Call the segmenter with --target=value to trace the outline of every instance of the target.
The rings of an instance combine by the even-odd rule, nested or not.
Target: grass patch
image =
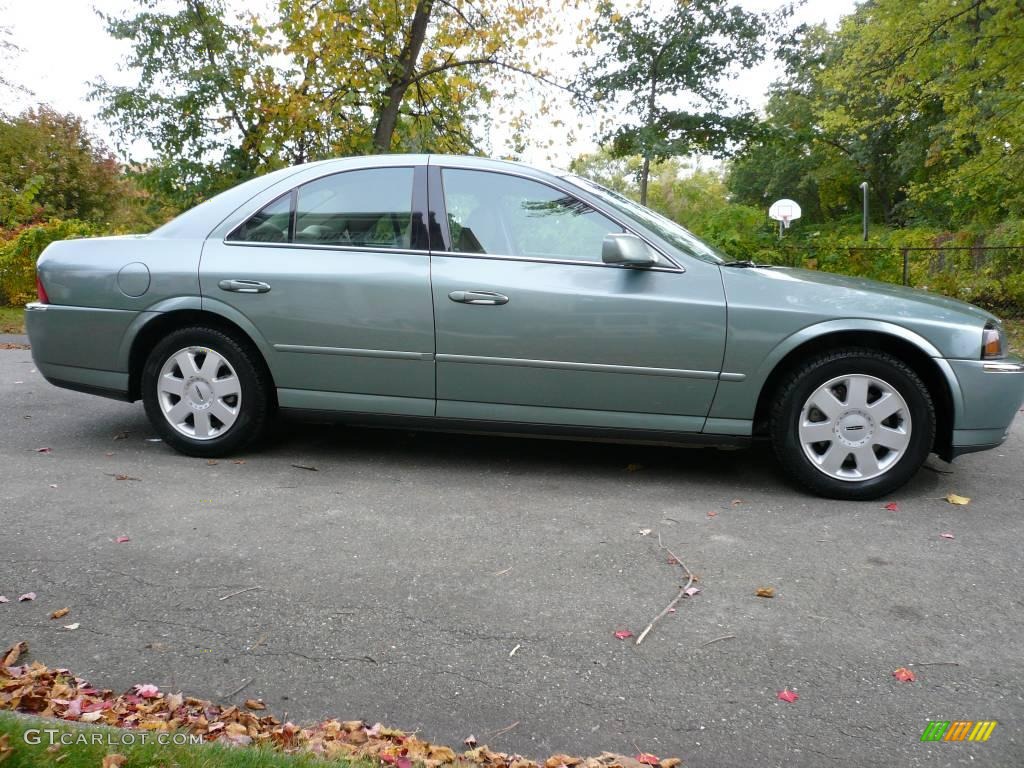
[[[157,733],[90,726],[75,726],[56,720],[18,716],[0,712],[0,734],[6,735],[7,754],[0,745],[0,759],[4,768],[100,768],[106,755],[119,754],[126,758],[122,768],[264,768],[373,768],[374,764],[367,760],[349,761],[342,758],[327,760],[307,754],[285,754],[261,747],[235,747],[213,744],[180,745],[156,743]],[[53,738],[58,747],[50,747],[50,737],[43,729],[59,731]],[[38,737],[39,744],[28,744],[25,740],[26,730],[34,741]],[[144,733],[149,743],[140,743]],[[135,739],[133,744],[122,743],[129,739]],[[102,743],[87,743],[94,738]]]
[[[0,334],[25,334],[24,317],[24,307],[18,307],[0,306]]]

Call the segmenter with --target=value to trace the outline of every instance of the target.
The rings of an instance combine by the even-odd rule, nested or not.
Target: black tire
[[[207,458],[228,456],[256,440],[263,432],[270,418],[272,385],[257,352],[247,340],[240,340],[222,330],[198,326],[184,328],[173,331],[156,345],[147,358],[141,377],[142,397],[147,415],[154,429],[169,446],[186,455]],[[240,390],[237,412],[234,422],[228,427],[221,426],[222,433],[202,440],[191,437],[176,429],[164,414],[158,389],[158,380],[165,363],[179,351],[191,347],[208,349],[220,356],[234,370]]]
[[[927,388],[913,369],[890,354],[868,348],[844,348],[816,356],[801,363],[798,368],[784,378],[776,394],[770,422],[771,437],[775,453],[784,470],[799,483],[815,493],[824,497],[847,500],[870,500],[889,494],[906,483],[915,475],[930,453],[934,440],[936,420],[933,401]],[[878,476],[863,480],[835,478],[817,467],[805,453],[798,434],[804,406],[819,387],[839,377],[857,375],[877,378],[892,387],[905,401],[910,417],[910,437],[902,455],[892,453],[893,463]],[[821,443],[825,451],[832,450],[832,444]]]

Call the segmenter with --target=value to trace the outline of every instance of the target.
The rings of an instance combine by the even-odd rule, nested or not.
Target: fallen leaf
[[[701,591],[699,587],[691,586],[684,590],[684,594],[688,597],[691,597],[697,594]]]
[[[107,457],[111,457],[115,455],[115,453],[113,452],[105,452],[105,454],[103,454]]]
[[[0,666],[6,667],[10,667],[14,665],[22,654],[28,652],[28,645],[25,641],[21,641],[11,646],[4,654],[2,662],[0,662]]]
[[[29,592],[19,596],[18,601],[20,602],[27,601],[31,601],[36,599],[36,592]]]
[[[156,698],[160,692],[156,685],[148,684],[141,684],[134,687],[137,695],[143,698]]]
[[[49,447],[41,447],[36,449],[35,448],[35,452],[40,453],[50,453],[52,449]]]
[[[57,619],[61,618],[66,615],[70,612],[70,608],[66,607],[53,612],[50,617],[52,619]]]
[[[788,703],[793,703],[798,700],[799,696],[798,694],[786,688],[782,691],[778,692],[777,699]]]
[[[943,532],[939,534],[941,538],[953,540],[955,537],[953,533],[951,532]]]
[[[13,749],[9,745],[9,734],[0,735],[0,762],[2,762],[8,758],[13,753]]]
[[[643,469],[643,465],[636,463],[631,463],[626,466],[626,471],[634,472]]]
[[[900,510],[898,503],[894,502],[889,502],[883,508],[891,512],[899,512]]]
[[[219,462],[216,460],[211,459],[207,461],[207,465],[209,466],[213,466],[218,464]]]
[[[126,535],[122,535],[115,538],[115,543],[126,543],[130,542],[130,537]]]
[[[103,710],[97,710],[95,711],[87,712],[82,714],[79,719],[83,722],[90,723],[95,723],[103,717]]]
[[[311,466],[295,464],[291,464],[292,467],[300,469],[309,471],[318,472],[318,468]]]
[[[80,623],[75,623],[67,625],[64,625],[63,628],[69,630],[76,630],[80,627]]]
[[[115,474],[115,479],[119,481],[141,481],[140,478],[133,477],[126,474]]]
[[[246,463],[246,461],[244,460],[235,460],[234,459],[233,464],[237,465],[241,465]]]
[[[633,635],[632,631],[628,630],[619,630],[614,633],[614,636],[619,639],[622,640],[632,637]]]
[[[58,485],[56,484],[49,484],[49,487],[54,489],[58,488]]]
[[[672,565],[679,565],[680,561],[676,558],[673,556],[671,556],[667,558],[667,564]]]
[[[123,755],[115,753],[111,753],[103,757],[102,762],[102,768],[120,768],[128,759]]]
[[[123,431],[118,433],[113,436],[113,440],[123,440],[128,438],[130,433],[126,431]]]
[[[956,505],[967,505],[970,503],[971,499],[968,497],[961,496],[956,494],[950,493],[944,499],[951,504]]]
[[[659,765],[660,761],[655,755],[647,753],[639,753],[635,759],[639,762],[648,765]]]
[[[266,706],[262,699],[246,699],[244,703],[245,707],[252,710],[265,710]]]
[[[653,529],[647,528],[643,528],[638,531],[639,535],[643,536],[647,536],[651,534],[652,530]]]
[[[741,499],[733,499],[730,504],[734,507],[738,506],[744,503],[745,502]]]
[[[669,758],[661,760],[659,764],[660,768],[675,768],[682,764],[682,760],[678,758]]]
[[[475,747],[478,743],[474,735],[470,735],[462,742],[467,746],[471,748]]]
[[[914,672],[904,667],[898,668],[892,673],[893,677],[902,682],[912,682],[916,681],[916,676]]]
[[[710,511],[708,512],[707,513],[707,517],[710,518],[716,517],[718,515],[718,511]]]
[[[9,602],[9,600],[6,596],[2,595],[0,595],[0,604],[7,603]]]
[[[756,596],[764,598],[774,598],[775,594],[775,589],[771,587],[758,587],[755,593]]]
[[[395,764],[397,768],[412,768],[412,761],[408,757],[403,755],[398,758]]]

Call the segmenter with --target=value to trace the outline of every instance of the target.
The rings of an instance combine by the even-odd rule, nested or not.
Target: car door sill
[[[704,446],[731,447],[746,447],[753,439],[747,436],[662,430],[501,421],[489,419],[472,419],[414,416],[290,408],[281,407],[281,415],[299,420],[327,423],[342,423],[354,426],[452,433],[481,434],[500,436],[677,446],[681,447]]]

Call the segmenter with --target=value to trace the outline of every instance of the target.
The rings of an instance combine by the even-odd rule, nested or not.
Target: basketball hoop
[[[784,230],[789,228],[792,221],[801,217],[801,208],[795,201],[788,199],[780,199],[771,205],[768,212],[769,217],[775,220],[779,221],[779,236],[781,239]]]

